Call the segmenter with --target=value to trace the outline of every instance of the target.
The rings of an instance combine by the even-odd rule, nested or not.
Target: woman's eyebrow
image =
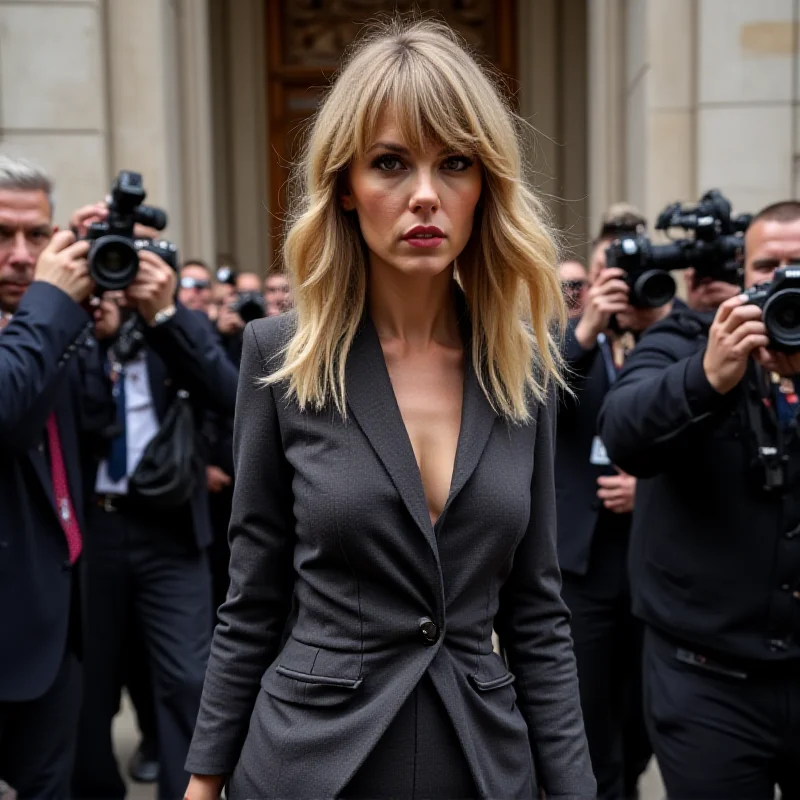
[[[371,146],[367,152],[371,152],[371,151],[379,148],[388,150],[401,155],[407,155],[411,152],[405,147],[399,144],[384,142],[377,142]]]

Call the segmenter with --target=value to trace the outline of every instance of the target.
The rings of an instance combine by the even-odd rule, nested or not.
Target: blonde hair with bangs
[[[557,271],[557,248],[539,200],[524,182],[518,119],[488,77],[447,25],[429,20],[406,22],[397,20],[374,27],[354,48],[314,118],[295,177],[296,198],[284,245],[284,261],[293,282],[297,325],[284,353],[282,364],[265,382],[288,381],[288,391],[301,407],[323,408],[331,399],[341,414],[346,415],[345,361],[362,319],[366,301],[368,254],[354,214],[346,214],[339,199],[349,163],[367,151],[382,111],[391,109],[408,148],[421,149],[431,140],[478,157],[483,167],[483,189],[470,242],[457,259],[456,276],[464,291],[472,324],[473,366],[488,400],[499,414],[518,423],[529,420],[528,397],[541,401],[550,380],[563,386],[561,359],[551,334],[554,322],[564,325],[565,311]]]

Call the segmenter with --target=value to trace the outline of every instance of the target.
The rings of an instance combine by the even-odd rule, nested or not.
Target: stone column
[[[148,203],[165,207],[169,216],[169,225],[165,235],[176,243],[183,254],[184,240],[183,209],[183,160],[181,152],[182,135],[178,4],[173,0],[107,0],[107,63],[109,78],[109,95],[111,142],[110,152],[112,172],[127,169],[143,173]]]
[[[0,152],[34,161],[51,173],[56,183],[55,222],[65,226],[74,208],[101,199],[108,187],[108,135],[105,76],[103,66],[103,26],[102,7],[98,0],[55,0],[46,4],[25,0],[0,0]]]
[[[216,258],[216,239],[211,96],[211,61],[208,0],[181,0],[179,31],[181,62],[181,101],[183,190],[184,253],[186,257],[201,258],[213,266]]]
[[[679,200],[692,200],[697,192],[695,177],[695,55],[696,51],[695,0],[639,0],[627,3],[625,95],[627,111],[625,200],[636,204],[651,221],[667,203]]]
[[[609,204],[625,198],[626,97],[625,90],[625,33],[623,0],[588,0],[588,44],[589,58],[588,76],[589,202],[590,230],[592,234],[597,230],[602,213]]]

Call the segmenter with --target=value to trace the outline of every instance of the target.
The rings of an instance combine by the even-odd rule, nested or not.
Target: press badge
[[[590,458],[590,464],[598,466],[607,466],[611,465],[611,461],[608,456],[606,449],[600,437],[595,435],[592,444]]]

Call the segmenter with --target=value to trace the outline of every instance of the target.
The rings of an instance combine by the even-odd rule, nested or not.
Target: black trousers
[[[571,625],[579,680],[579,689],[586,733],[600,800],[621,800],[638,797],[638,781],[652,754],[643,717],[641,676],[643,628],[641,623],[632,616],[627,569],[628,531],[599,528],[594,537],[587,575],[563,574],[562,596],[572,615]]]
[[[654,749],[670,800],[773,800],[776,786],[780,788],[782,800],[798,800],[800,796],[800,666],[765,669],[756,673],[735,663],[707,660],[705,666],[689,663],[691,646],[680,647],[648,628],[645,638],[644,677],[646,717]],[[746,673],[748,677],[734,676],[738,672]]]
[[[86,577],[87,637],[84,664],[85,683],[72,792],[76,798],[125,798],[125,789],[114,758],[110,726],[117,711],[120,688],[126,676],[124,657],[130,605],[134,607],[149,656],[155,707],[156,735],[160,768],[158,796],[163,800],[183,797],[190,775],[183,769],[196,719],[210,644],[211,589],[206,555],[195,548],[188,513],[136,515],[132,512],[108,512],[96,507],[90,512],[86,542]]]
[[[31,798],[49,798],[61,800],[70,796],[69,786],[81,698],[80,664],[72,651],[68,649],[54,682],[44,695],[32,701],[15,703],[0,703],[0,777],[15,789],[20,800]]]

